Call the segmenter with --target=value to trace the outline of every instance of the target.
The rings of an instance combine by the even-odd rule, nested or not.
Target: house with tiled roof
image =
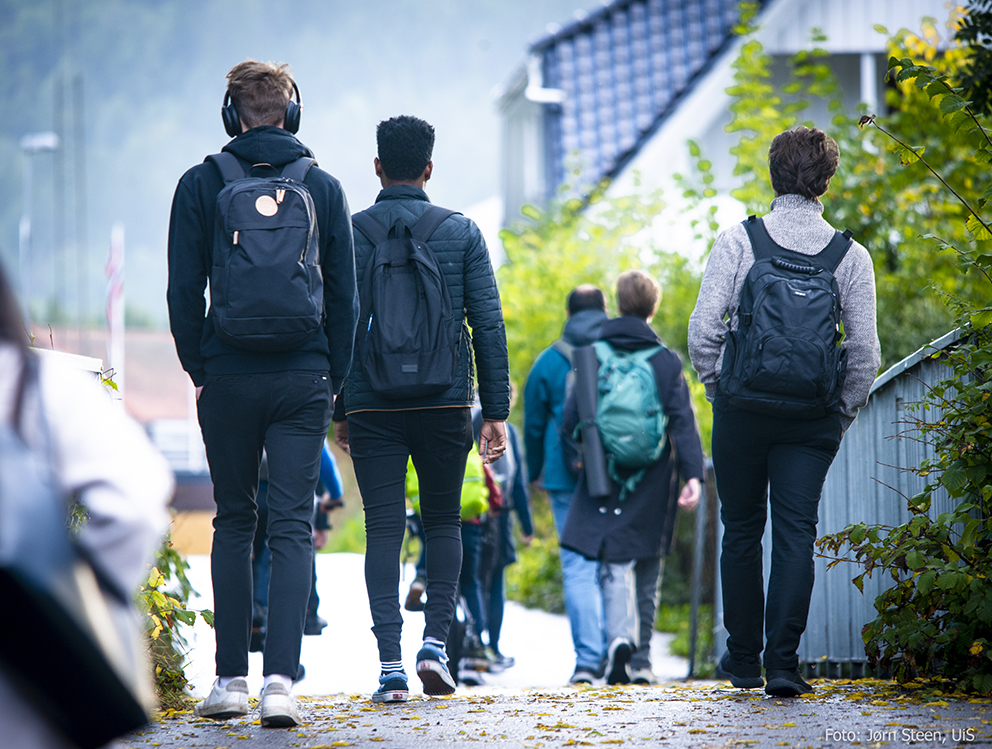
[[[523,204],[542,205],[563,186],[576,182],[575,170],[581,170],[581,183],[586,186],[610,179],[612,191],[631,191],[635,173],[646,186],[668,187],[671,175],[690,168],[686,140],[696,140],[713,163],[718,187],[734,186],[728,149],[733,140],[723,129],[730,120],[728,87],[732,85],[733,64],[743,40],[734,32],[739,22],[740,0],[614,0],[592,13],[578,12],[574,21],[530,45],[526,61],[512,76],[497,100],[503,123],[502,149],[504,225],[518,219]],[[814,28],[827,36],[816,45],[826,50],[850,112],[862,101],[874,112],[885,83],[887,37],[874,27],[919,29],[925,17],[945,25],[950,15],[948,0],[762,0],[758,5],[756,38],[773,58],[773,82],[785,82],[788,58],[809,47]],[[811,108],[810,118],[825,125],[826,109]]]

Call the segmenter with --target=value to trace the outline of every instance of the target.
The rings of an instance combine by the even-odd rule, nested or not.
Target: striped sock
[[[401,675],[405,677],[405,672],[401,661],[381,661],[381,677],[386,677],[396,675]]]

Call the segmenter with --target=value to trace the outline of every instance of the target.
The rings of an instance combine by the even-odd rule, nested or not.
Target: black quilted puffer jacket
[[[435,254],[446,283],[455,317],[454,325],[461,327],[465,321],[473,332],[463,329],[458,374],[454,384],[442,393],[417,399],[395,400],[381,398],[371,387],[363,374],[357,348],[351,371],[346,379],[335,409],[334,420],[341,421],[347,414],[369,410],[386,411],[473,405],[475,397],[475,370],[478,369],[478,385],[483,417],[492,420],[505,420],[509,414],[509,378],[507,344],[500,301],[489,254],[480,230],[473,221],[459,214],[450,216],[435,231],[427,243]],[[431,206],[426,193],[415,186],[395,185],[381,190],[369,213],[388,228],[400,217],[411,227]],[[357,283],[360,290],[373,245],[363,233],[355,230],[355,243]]]

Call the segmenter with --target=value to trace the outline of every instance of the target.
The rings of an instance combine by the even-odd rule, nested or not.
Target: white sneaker
[[[283,684],[277,683],[272,683],[263,689],[261,700],[261,717],[260,722],[263,727],[290,727],[301,725],[302,721],[297,710],[294,698]]]
[[[194,707],[194,712],[197,716],[220,721],[236,717],[248,715],[248,688],[246,680],[242,678],[233,679],[226,687],[219,687],[219,679],[215,681],[208,697]]]

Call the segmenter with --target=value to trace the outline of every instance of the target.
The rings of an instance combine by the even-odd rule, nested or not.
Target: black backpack
[[[846,350],[840,346],[841,303],[834,272],[852,243],[850,232],[837,232],[825,249],[813,257],[779,247],[769,236],[761,219],[751,215],[744,223],[753,248],[755,262],[745,279],[738,310],[738,329],[728,333],[719,385],[721,394],[735,407],[794,418],[816,418],[836,409],[846,374]]]
[[[302,157],[286,165],[281,172],[267,164],[253,166],[247,174],[234,154],[224,152],[206,157],[218,168],[225,184],[216,201],[216,217],[210,274],[211,313],[217,335],[228,344],[253,351],[272,352],[292,350],[301,346],[320,328],[323,317],[323,282],[319,259],[319,240],[315,206],[304,180],[309,168],[316,163],[312,158]],[[255,171],[269,172],[268,176],[252,176]]]
[[[400,217],[389,230],[367,211],[353,215],[353,226],[363,233],[374,245],[367,264],[360,293],[361,305],[357,352],[367,381],[380,396],[391,399],[418,398],[443,392],[453,384],[457,372],[460,341],[460,327],[456,335],[450,296],[435,256],[426,243],[440,224],[455,212],[433,205],[411,228]]]

